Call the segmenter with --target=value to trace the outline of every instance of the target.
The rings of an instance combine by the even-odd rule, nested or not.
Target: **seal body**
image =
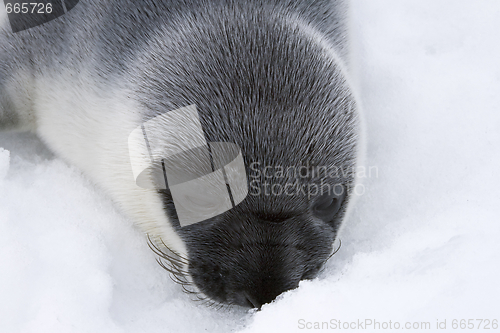
[[[358,149],[359,122],[356,102],[348,81],[344,63],[347,59],[346,6],[342,1],[244,0],[114,1],[81,0],[70,12],[45,24],[14,33],[10,30],[4,8],[0,9],[0,129],[34,131],[57,154],[80,169],[114,199],[117,203],[151,239],[153,249],[168,262],[164,266],[197,293],[217,302],[256,307],[272,300],[283,291],[295,288],[300,280],[314,278],[333,250],[333,244],[351,203]],[[147,189],[137,186],[132,175],[127,140],[130,133],[143,123],[163,113],[195,104],[207,142],[234,142],[242,151],[250,194],[234,208],[201,222],[181,227],[170,189]],[[158,125],[153,130],[159,135],[164,129]]]

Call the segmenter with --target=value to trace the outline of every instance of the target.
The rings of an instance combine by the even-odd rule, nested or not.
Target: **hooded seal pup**
[[[160,262],[186,289],[213,302],[259,308],[283,292],[297,287],[300,280],[314,278],[331,254],[342,222],[352,205],[359,146],[359,124],[358,108],[345,68],[348,54],[346,4],[336,0],[219,0],[168,0],[150,1],[81,0],[67,13],[45,23],[14,33],[4,7],[0,8],[0,129],[33,131],[59,156],[78,167],[117,203],[149,237],[152,249],[161,257]],[[145,188],[138,186],[132,174],[128,138],[134,129],[157,115],[195,104],[206,142],[230,142],[240,148],[248,189],[247,197],[232,208],[202,221],[182,226],[171,188]],[[149,129],[160,140],[168,141],[167,129],[159,123]],[[201,192],[208,198],[214,194]]]

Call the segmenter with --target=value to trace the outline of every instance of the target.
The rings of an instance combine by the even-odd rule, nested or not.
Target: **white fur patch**
[[[174,251],[186,257],[187,252],[184,244],[171,225],[163,209],[163,204],[155,190],[141,188],[136,185],[132,170],[128,148],[128,135],[141,123],[139,107],[127,97],[127,92],[110,86],[109,91],[96,91],[96,83],[83,67],[78,73],[68,71],[54,77],[46,76],[37,79],[34,86],[35,94],[38,98],[35,106],[37,133],[60,156],[77,166],[114,200],[156,244],[166,243]]]

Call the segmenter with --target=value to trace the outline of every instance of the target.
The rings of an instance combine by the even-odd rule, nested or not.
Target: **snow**
[[[454,319],[472,319],[476,329],[480,319],[499,320],[500,238],[499,174],[500,116],[500,44],[498,40],[500,5],[496,0],[467,1],[463,0],[354,0],[353,5],[353,67],[366,122],[367,142],[366,165],[376,167],[377,172],[363,180],[365,189],[341,235],[342,247],[315,281],[302,281],[298,289],[286,293],[260,311],[211,308],[190,300],[157,264],[142,235],[81,172],[54,156],[33,135],[0,133],[0,193],[0,332],[303,332],[327,322],[324,331],[341,331],[335,325],[351,324],[349,331],[375,331],[374,326],[355,326],[369,319],[383,325],[431,323],[428,332],[437,331],[438,323],[451,332]]]

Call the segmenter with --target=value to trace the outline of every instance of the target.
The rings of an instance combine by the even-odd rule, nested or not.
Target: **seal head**
[[[292,14],[263,7],[247,10],[231,7],[205,10],[196,16],[196,25],[183,21],[176,25],[184,28],[158,32],[158,36],[169,36],[152,42],[139,58],[137,80],[145,84],[138,84],[137,96],[151,116],[187,105],[196,104],[207,142],[232,142],[241,148],[248,178],[249,194],[238,206],[215,217],[184,227],[180,225],[170,190],[160,190],[166,213],[187,247],[189,261],[185,273],[200,292],[217,302],[255,307],[271,301],[282,292],[297,287],[299,280],[314,278],[332,252],[334,242],[350,201],[357,156],[358,119],[355,100],[348,83],[342,62],[320,33]]]

